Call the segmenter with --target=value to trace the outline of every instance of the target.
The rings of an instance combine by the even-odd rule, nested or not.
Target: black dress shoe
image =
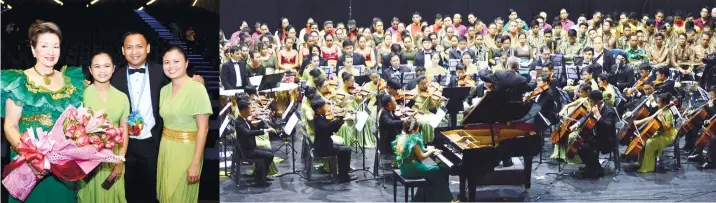
[[[268,181],[274,181],[274,178],[268,177],[265,179]]]
[[[699,162],[699,163],[703,161],[703,155],[701,154],[693,154],[695,155],[690,155],[687,160],[693,162]]]
[[[510,167],[514,165],[513,161],[511,160],[513,159],[506,159],[508,160],[504,160],[502,163],[503,167]]]
[[[338,177],[338,182],[340,183],[344,183],[349,182],[353,180],[356,180],[357,178],[356,176],[350,175],[343,175]]]
[[[253,185],[251,186],[256,187],[268,187],[272,185],[270,182],[265,181],[263,182],[257,182]]]
[[[716,164],[715,164],[711,162],[707,162],[702,165],[697,166],[698,169],[714,169],[716,168]]]

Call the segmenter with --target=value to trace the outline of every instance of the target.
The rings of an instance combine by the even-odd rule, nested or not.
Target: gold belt
[[[179,131],[167,128],[163,128],[162,135],[162,139],[166,139],[178,142],[185,143],[193,143],[196,141],[197,133],[198,132],[195,132]]]

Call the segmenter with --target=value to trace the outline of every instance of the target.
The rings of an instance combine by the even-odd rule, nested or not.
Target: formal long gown
[[[406,137],[397,139],[391,143],[396,156],[396,159],[403,177],[410,178],[423,178],[427,180],[428,184],[427,186],[418,188],[413,200],[421,202],[449,202],[454,198],[449,188],[449,168],[446,164],[430,165],[424,165],[418,158],[414,151],[414,147],[417,146],[425,152],[425,146],[422,137],[419,132],[415,134],[407,135],[400,135]],[[403,149],[401,154],[397,149],[400,139],[406,139],[402,144]]]
[[[429,143],[431,143],[435,137],[433,127],[430,123],[433,118],[437,114],[430,112],[430,109],[439,108],[442,102],[434,100],[432,98],[420,96],[420,92],[417,86],[412,92],[419,96],[415,96],[415,103],[412,108],[419,114],[416,114],[416,119],[420,125],[421,129],[421,132],[423,136],[423,140]],[[444,120],[440,122],[442,122],[446,119],[442,119]]]
[[[638,164],[640,166],[639,171],[643,173],[654,172],[656,163],[656,158],[661,156],[665,147],[673,143],[676,137],[677,133],[677,129],[673,127],[674,120],[673,119],[673,114],[669,108],[661,110],[665,119],[664,122],[672,125],[672,128],[668,130],[661,130],[653,136],[647,140],[645,146],[643,150],[643,154],[640,158]]]
[[[0,91],[0,116],[5,117],[5,101],[11,99],[17,105],[23,107],[22,111],[22,115],[18,124],[20,133],[25,133],[27,129],[33,129],[40,128],[45,131],[50,131],[56,120],[68,106],[78,107],[82,105],[82,99],[85,88],[84,81],[84,77],[81,68],[73,67],[63,67],[61,71],[64,79],[64,84],[62,88],[56,91],[52,91],[28,80],[28,76],[24,74],[23,70],[6,70],[2,71]],[[26,203],[42,202],[53,203],[76,202],[75,183],[60,179],[50,174],[39,181],[39,182],[25,201]],[[18,153],[12,149],[9,157],[15,157]],[[8,202],[21,202],[10,196]]]
[[[83,202],[92,203],[96,202],[109,203],[123,203],[127,202],[125,198],[124,169],[121,177],[117,179],[109,190],[105,190],[102,185],[107,178],[112,173],[114,164],[108,163],[103,163],[94,170],[96,174],[91,177],[88,181],[83,180],[78,182],[79,186],[78,195],[78,202]],[[94,111],[98,111],[104,109],[110,123],[116,126],[120,125],[120,119],[129,117],[130,107],[128,98],[125,94],[111,86],[107,95],[106,100],[102,100],[96,87],[93,85],[88,87],[84,92],[84,105]],[[122,145],[117,145],[114,150],[115,154],[119,154],[119,150]]]
[[[364,135],[365,137],[365,148],[372,148],[376,147],[376,136],[371,132],[371,128],[374,128],[375,124],[375,119],[368,118],[364,127],[360,133],[356,131],[352,133],[342,133],[340,129],[338,133],[342,135],[353,135],[353,137],[343,137],[347,142],[346,146],[352,146],[353,143],[357,143],[357,146],[362,147],[364,144]],[[352,96],[347,104],[346,109],[361,111],[364,106],[364,104],[357,101]],[[338,92],[348,95],[352,95],[348,89],[343,85],[338,88]],[[351,115],[356,121],[358,116]],[[350,129],[341,129],[344,130],[352,130]]]
[[[187,80],[183,87],[172,96],[172,83],[163,87],[160,92],[160,101],[159,112],[164,121],[164,127],[159,151],[157,169],[157,199],[161,202],[197,202],[200,183],[189,185],[187,181],[187,171],[192,161],[195,150],[195,144],[197,133],[197,126],[195,116],[205,114],[212,114],[212,110],[210,100],[205,87],[199,83],[192,80]]]

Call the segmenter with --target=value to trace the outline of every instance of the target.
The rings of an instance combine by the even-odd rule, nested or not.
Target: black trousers
[[[125,184],[126,198],[128,202],[136,202],[145,203],[158,202],[156,195],[157,171],[157,165],[158,149],[152,138],[141,140],[135,139],[129,140],[128,151],[127,149],[125,168]]]
[[[700,130],[696,127],[687,132],[687,133],[685,136],[685,141],[684,148],[688,149],[692,149],[695,147],[695,143],[699,137],[701,135],[697,132]],[[697,127],[702,125],[703,123],[700,124],[694,126],[698,126]]]
[[[273,161],[274,156],[272,151],[270,149],[260,148],[256,148],[251,152],[249,153],[248,158],[253,159],[260,159],[264,161],[263,165],[259,164],[256,164],[256,166],[254,174],[254,180],[257,182],[265,182],[268,171],[268,167]]]
[[[716,162],[716,136],[712,136],[710,139],[707,149],[707,154],[709,159],[712,163],[715,162]]]
[[[334,148],[336,149],[338,153],[337,152],[338,163],[339,177],[347,176],[350,169],[351,154],[352,152],[351,148],[338,144],[334,144]]]
[[[585,166],[588,172],[597,172],[597,171],[602,169],[602,168],[599,162],[599,151],[591,145],[585,143],[582,148],[578,151],[578,154]]]

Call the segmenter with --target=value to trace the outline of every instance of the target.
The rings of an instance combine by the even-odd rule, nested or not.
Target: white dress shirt
[[[143,140],[152,137],[151,130],[154,126],[156,122],[153,112],[153,109],[151,97],[150,79],[151,78],[147,77],[149,73],[148,67],[146,64],[139,68],[143,68],[146,69],[145,73],[141,73],[139,72],[131,74],[128,79],[130,95],[130,104],[134,109],[132,110],[138,111],[143,119],[145,125],[141,132],[141,134],[137,136],[130,136],[130,138],[138,139]],[[146,80],[144,86],[144,90],[142,93],[142,83],[145,79],[146,76]],[[158,70],[152,70],[155,71],[160,71]]]
[[[234,59],[231,59],[230,62],[232,63],[236,73],[236,85],[237,87],[241,87],[242,85],[242,81],[240,68],[237,61],[234,61]]]

